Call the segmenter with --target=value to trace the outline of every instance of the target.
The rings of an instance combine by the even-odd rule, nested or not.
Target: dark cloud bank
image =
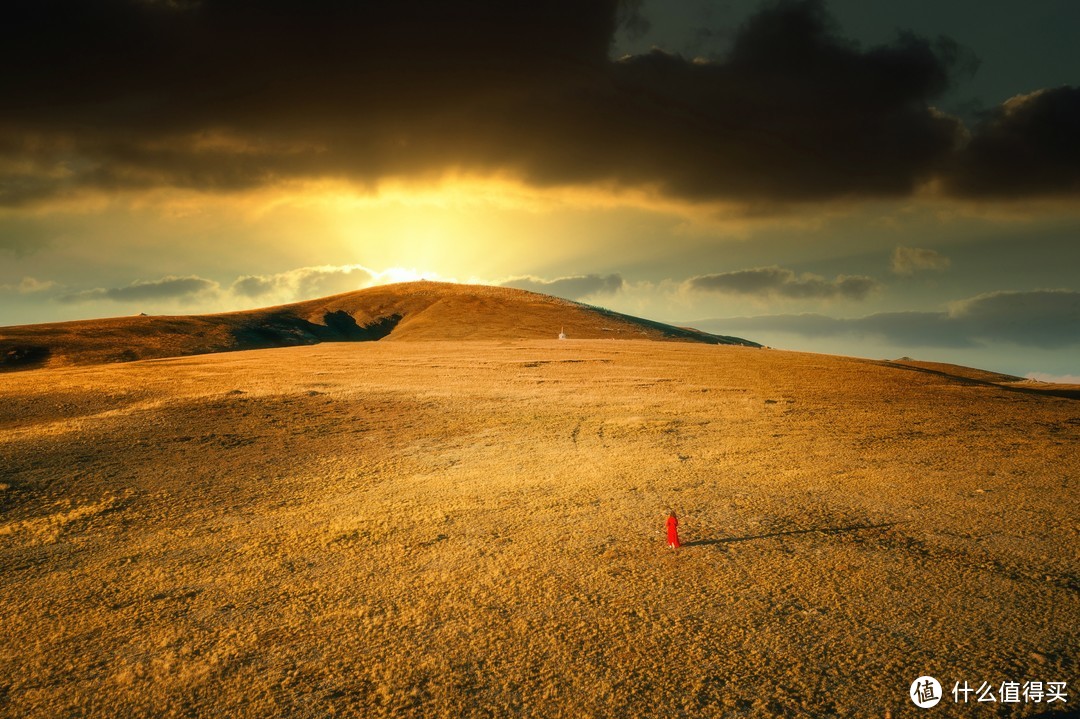
[[[662,51],[613,61],[607,54],[619,22],[639,27],[645,20],[616,0],[554,0],[520,3],[503,0],[390,0],[379,2],[296,0],[10,0],[0,11],[0,63],[16,70],[0,74],[0,205],[20,205],[89,187],[107,190],[168,186],[224,191],[259,186],[290,178],[334,176],[365,182],[389,175],[428,176],[448,170],[515,173],[534,185],[601,183],[657,187],[670,196],[692,200],[789,201],[904,195],[926,180],[938,179],[948,193],[973,197],[1076,194],[1080,189],[1080,88],[1061,87],[1012,101],[971,130],[931,109],[965,58],[951,40],[902,35],[889,45],[862,49],[835,33],[822,2],[790,0],[767,5],[740,29],[729,57],[703,63]]]
[[[515,278],[504,282],[500,285],[575,300],[602,294],[612,294],[622,289],[625,283],[620,274],[601,275],[591,274],[587,275],[565,277],[549,280],[529,276]]]
[[[1003,342],[1045,349],[1061,349],[1080,344],[1080,292],[1063,290],[1044,290],[1021,292],[1004,291],[986,294],[952,304],[946,312],[899,312],[879,313],[860,318],[840,319],[817,314],[800,314],[729,318],[690,323],[700,329],[719,332],[778,332],[810,337],[825,337],[845,335],[878,337],[896,346],[954,348],[983,347],[988,343]]]
[[[255,300],[282,295],[293,300],[311,299],[356,290],[371,285],[376,278],[371,271],[359,265],[302,267],[276,274],[240,276],[227,289],[233,296],[247,300]],[[224,290],[216,281],[196,276],[177,277],[167,276],[156,280],[137,280],[127,286],[70,291],[56,296],[57,301],[68,304],[106,300],[120,303],[183,300],[220,296]],[[33,291],[48,289],[48,285],[29,279],[22,282]]]
[[[767,298],[772,297],[781,297],[793,299],[842,299],[861,300],[880,287],[880,283],[872,278],[864,276],[838,276],[833,281],[811,274],[798,275],[792,270],[775,266],[699,276],[686,280],[686,286],[693,290]]]
[[[197,295],[216,292],[220,289],[218,284],[210,280],[195,276],[181,277],[168,276],[157,280],[136,281],[127,286],[115,288],[94,288],[61,295],[56,299],[65,303],[77,303],[101,300],[120,302],[168,300],[181,299],[189,299]]]

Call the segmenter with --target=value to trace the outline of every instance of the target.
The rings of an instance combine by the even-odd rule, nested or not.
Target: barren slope
[[[875,363],[827,356],[683,343],[568,341],[336,344],[9,374],[0,387],[0,717],[506,717],[609,717],[682,716],[874,717],[914,715],[907,688],[922,673],[941,679],[948,698],[926,716],[1031,716],[1075,706],[1080,638],[1080,459],[1077,402]],[[1068,681],[1069,703],[955,705],[949,693],[955,682]],[[663,549],[664,515],[669,506],[680,512],[685,547],[676,553]]]
[[[1080,399],[1080,385],[1046,382],[1000,373],[946,363],[922,361],[905,357],[884,363],[892,366],[905,367],[916,371],[939,375],[955,381],[989,385],[1025,392],[1033,392],[1074,399]]]
[[[757,346],[754,342],[675,327],[545,295],[510,288],[425,282],[381,286],[320,299],[250,311],[196,316],[139,316],[0,328],[0,370],[124,361],[260,348],[314,344],[328,341],[524,339],[555,338],[563,328],[570,337],[667,340]]]

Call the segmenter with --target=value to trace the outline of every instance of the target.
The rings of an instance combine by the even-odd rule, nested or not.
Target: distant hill
[[[248,311],[188,316],[134,316],[0,328],[0,370],[30,369],[39,367],[116,362],[251,349],[314,344],[322,342],[556,339],[561,330],[571,339],[642,339],[760,347],[756,342],[664,324],[546,295],[510,288],[420,281],[380,286],[318,299]]]
[[[915,360],[909,357],[903,357],[898,359],[884,362],[887,366],[901,367],[916,371],[939,375],[970,384],[979,384],[996,386],[1028,393],[1036,393],[1073,399],[1080,399],[1080,385],[1064,384],[1043,382],[1012,375],[945,363]]]
[[[977,382],[996,384],[1026,382],[1022,377],[946,363],[923,361],[913,359],[909,357],[903,357],[892,361],[889,364],[900,365],[914,369]]]

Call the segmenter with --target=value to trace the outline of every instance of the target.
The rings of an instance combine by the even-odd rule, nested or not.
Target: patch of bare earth
[[[1079,416],[1076,401],[858,360],[734,347],[599,340],[339,344],[8,374],[0,386],[0,715],[13,717],[662,716],[898,717],[917,711],[906,695],[913,678],[930,673],[946,686],[934,716],[1027,716],[1075,706],[1080,622]],[[1070,703],[955,705],[952,683],[1034,681],[1068,681]],[[667,507],[679,512],[685,547],[668,552],[662,534]]]

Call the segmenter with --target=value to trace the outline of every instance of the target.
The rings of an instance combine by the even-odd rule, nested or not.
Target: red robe
[[[678,519],[672,515],[667,518],[667,543],[669,547],[677,548],[681,546],[678,534]]]

